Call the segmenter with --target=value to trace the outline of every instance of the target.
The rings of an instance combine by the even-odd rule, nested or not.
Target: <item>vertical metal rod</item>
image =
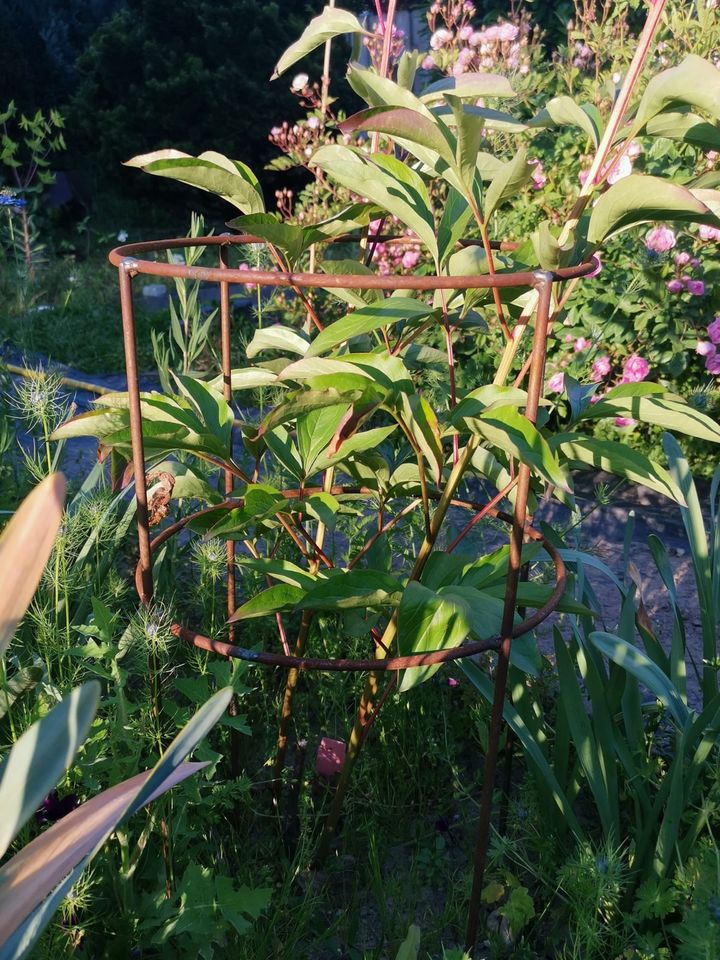
[[[129,258],[122,261],[119,268],[119,282],[121,311],[128,392],[132,450],[136,497],[136,508],[141,577],[141,601],[146,607],[151,603],[153,593],[152,558],[151,553],[140,396],[137,360],[136,335],[133,302],[132,279],[135,272],[136,262]],[[161,750],[163,745],[162,714],[162,698],[156,648],[151,644],[148,656],[148,677],[150,692],[151,712],[154,720]],[[165,871],[165,893],[167,900],[171,898],[174,885],[174,871],[171,848],[170,825],[164,816],[159,823],[162,842],[162,853]]]
[[[233,400],[231,346],[231,314],[229,282],[221,281],[219,285],[220,289],[221,349],[221,368],[223,383],[223,396],[226,402],[231,405]],[[235,540],[226,540],[226,603],[228,618],[236,611],[236,585]],[[230,736],[230,763],[232,776],[238,777],[242,770],[240,733],[231,727]],[[226,497],[232,496],[234,485],[234,477],[230,469],[224,469],[224,489]],[[222,245],[219,252],[220,269],[229,269],[228,254],[228,246]],[[238,699],[234,694],[228,707],[228,716],[237,716],[239,712]],[[228,639],[231,644],[235,641],[235,627],[231,624],[228,629]],[[233,457],[233,429],[231,428],[228,456]]]
[[[119,275],[120,299],[127,380],[132,450],[137,508],[137,522],[142,591],[140,599],[144,605],[148,605],[153,595],[152,565],[145,471],[145,465],[137,358],[135,323],[133,303],[132,278],[136,264],[132,259],[126,259],[120,264]]]
[[[484,770],[478,833],[474,859],[474,873],[469,905],[465,941],[465,948],[471,955],[476,942],[482,889],[489,842],[496,768],[503,722],[503,714],[516,601],[522,563],[522,545],[530,483],[530,471],[526,464],[520,464],[519,476],[510,543],[510,554],[501,632],[502,640],[498,655],[490,729]],[[533,341],[527,400],[525,415],[530,422],[535,423],[543,387],[548,323],[551,301],[553,277],[551,273],[538,271],[535,276],[539,297]]]

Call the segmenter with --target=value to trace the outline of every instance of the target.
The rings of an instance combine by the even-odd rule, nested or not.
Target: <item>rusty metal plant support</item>
[[[510,554],[500,635],[453,648],[406,656],[394,656],[378,644],[371,659],[329,659],[252,650],[236,645],[231,627],[228,643],[211,639],[177,623],[172,628],[177,637],[202,649],[228,657],[296,671],[367,672],[369,679],[350,740],[344,768],[321,841],[321,853],[328,851],[338,821],[343,794],[358,751],[388,691],[388,686],[377,701],[378,676],[399,670],[448,662],[491,650],[498,653],[488,748],[485,762],[473,881],[466,934],[466,948],[472,951],[476,939],[484,870],[490,832],[492,801],[512,639],[538,626],[556,607],[565,588],[565,567],[559,554],[549,542],[527,522],[527,505],[530,483],[530,468],[519,464],[514,511],[512,517],[492,507],[456,498],[454,489],[428,491],[429,498],[438,502],[431,539],[423,543],[411,577],[418,577],[432,549],[437,531],[450,505],[494,516],[510,524]],[[531,288],[538,292],[538,300],[529,367],[525,416],[535,423],[542,394],[553,283],[577,279],[594,270],[594,262],[550,272],[541,271],[467,276],[413,276],[347,275],[231,269],[227,257],[232,246],[265,242],[253,236],[226,235],[201,238],[182,238],[125,245],[110,252],[109,261],[118,268],[137,506],[139,557],[135,582],[141,602],[148,604],[153,594],[152,553],[203,510],[168,526],[150,542],[132,288],[132,279],[138,275],[179,278],[219,284],[223,395],[229,404],[233,398],[230,357],[231,331],[230,283],[287,287],[302,296],[301,288],[335,288],[393,290],[399,288],[419,291],[480,289]],[[555,585],[548,602],[521,623],[514,624],[523,537],[541,543],[555,566]],[[189,247],[200,246],[218,249],[219,263],[217,268],[153,261],[141,257]],[[227,614],[235,612],[235,543],[227,541]],[[242,498],[234,496],[235,476],[229,468],[224,469],[226,501],[220,506],[228,510],[242,504]],[[151,662],[151,687],[159,699],[155,664]],[[361,487],[332,487],[332,492],[364,492]],[[513,249],[516,245],[495,243],[495,249]],[[233,768],[239,768],[239,759],[233,750]],[[282,493],[291,499],[298,491],[288,490]],[[459,470],[456,486],[469,456]]]

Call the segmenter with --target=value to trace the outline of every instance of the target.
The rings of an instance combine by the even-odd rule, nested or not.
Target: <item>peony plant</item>
[[[684,505],[684,492],[665,466],[616,439],[594,439],[586,429],[600,420],[622,426],[633,420],[717,444],[719,424],[649,377],[649,358],[633,353],[623,361],[615,386],[605,389],[612,365],[607,354],[594,357],[590,382],[582,383],[563,370],[550,371],[546,400],[531,399],[528,383],[530,332],[543,341],[540,294],[561,269],[586,264],[585,274],[602,269],[599,254],[610,240],[638,227],[652,225],[647,243],[668,249],[677,223],[720,229],[720,193],[702,177],[682,181],[627,170],[637,147],[679,137],[691,143],[720,118],[720,73],[712,63],[690,53],[681,64],[656,74],[641,90],[643,73],[666,2],[656,0],[608,113],[568,95],[552,97],[528,119],[512,80],[478,63],[427,84],[418,79],[419,55],[398,51],[390,15],[379,26],[382,49],[374,67],[350,63],[347,82],[366,107],[337,123],[329,143],[293,130],[292,150],[312,151],[303,159],[340,207],[318,222],[290,221],[267,211],[258,179],[246,163],[209,151],[195,157],[171,148],[132,158],[127,165],[219,195],[239,213],[228,225],[264,244],[281,280],[294,291],[309,328],[264,324],[245,347],[248,362],[230,373],[234,392],[272,388],[275,403],[260,416],[249,402],[233,448],[235,411],[223,392],[222,379],[177,372],[174,394],[144,393],[140,403],[147,470],[157,466],[183,480],[196,471],[191,496],[207,504],[186,526],[197,535],[237,541],[243,596],[231,619],[235,634],[253,646],[253,618],[277,624],[279,649],[306,656],[316,613],[337,617],[339,636],[349,650],[364,636],[377,663],[395,654],[423,654],[505,634],[495,696],[502,702],[508,662],[530,675],[538,671],[538,651],[530,634],[511,642],[503,596],[519,560],[504,547],[479,557],[459,550],[474,525],[499,503],[517,504],[526,491],[531,515],[545,496],[573,505],[573,471],[594,467],[645,485]],[[517,246],[497,249],[490,232],[523,193],[538,188],[544,175],[533,160],[532,141],[537,132],[566,129],[588,139],[595,150],[565,222],[542,217]],[[439,667],[420,665],[392,674],[381,693],[379,669],[368,676],[323,841],[324,852],[333,838],[349,776],[373,718],[395,685],[402,695],[431,677]],[[440,278],[429,294],[402,286],[387,292],[333,284],[333,274],[373,275],[375,249],[387,229],[412,242],[405,269]],[[56,438],[93,434],[106,449],[131,457],[130,417],[125,393],[100,398],[96,409],[59,427]],[[378,39],[349,11],[327,6],[277,63],[275,77],[291,69],[315,48],[347,33],[371,45]],[[459,387],[456,360],[466,346],[481,343],[493,329],[501,345],[491,381]],[[288,673],[278,740],[277,776],[281,774],[298,675],[297,664]],[[519,622],[522,610],[544,605],[552,587],[536,583],[518,589],[509,623]],[[470,520],[455,530],[452,502],[479,486],[490,492],[490,505],[473,505]],[[547,307],[551,330],[583,281],[577,277],[557,283]],[[409,558],[393,552],[393,537],[415,515],[420,534]],[[305,293],[300,274],[312,264],[315,275],[329,278],[323,295]],[[198,477],[209,469],[225,471],[235,486],[223,493]],[[472,50],[517,40],[487,30]],[[550,556],[530,543],[521,557],[547,566]],[[518,289],[508,275],[518,272],[538,280],[530,289]],[[448,41],[439,26],[434,35],[435,64]],[[474,278],[496,277],[493,287],[473,289]],[[359,521],[364,534],[361,544],[346,535]],[[168,495],[176,502],[189,487],[178,482]],[[588,349],[587,337],[572,339],[578,354]],[[294,83],[305,92],[310,78],[300,73]],[[260,591],[246,587],[259,577],[268,585]],[[130,258],[121,268],[131,276],[137,267]]]

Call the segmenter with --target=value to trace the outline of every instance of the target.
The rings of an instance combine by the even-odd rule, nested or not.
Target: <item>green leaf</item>
[[[527,401],[527,393],[519,388],[503,385],[486,384],[469,392],[457,405],[450,415],[451,423],[462,429],[464,420],[477,417],[491,410],[506,406],[517,409],[524,406]],[[468,424],[467,429],[472,429]]]
[[[354,337],[401,322],[425,318],[433,312],[432,307],[416,299],[400,296],[387,298],[383,301],[361,307],[343,318],[329,325],[314,338],[305,354],[307,358],[316,357],[331,350],[336,346]]]
[[[304,471],[306,477],[311,475],[315,461],[328,446],[349,406],[348,404],[340,404],[312,410],[298,417],[297,422],[297,440]]]
[[[296,330],[279,324],[261,328],[256,331],[246,348],[246,354],[250,360],[261,352],[267,350],[276,350],[283,353],[294,353],[304,356],[308,349],[309,343],[306,337]]]
[[[518,711],[508,699],[503,707],[503,717],[522,745],[529,764],[535,771],[538,779],[560,811],[565,822],[578,839],[582,839],[584,834],[578,822],[567,796],[560,785],[542,750],[540,745]],[[469,659],[461,660],[459,666],[489,704],[493,703],[494,692],[491,680],[481,668]]]
[[[327,580],[316,583],[297,605],[297,609],[342,610],[381,605],[397,605],[402,591],[402,583],[395,577],[383,571],[366,569],[355,569],[338,573]]]
[[[560,702],[565,713],[577,754],[595,800],[605,835],[617,835],[618,825],[618,815],[617,794],[610,794],[606,766],[616,763],[614,756],[605,756],[600,743],[596,738],[585,705],[583,696],[569,652],[562,638],[555,636],[555,649],[558,677],[562,692]],[[597,709],[607,709],[603,704],[592,704]]]
[[[504,76],[481,72],[464,74],[458,77],[444,78],[429,85],[420,95],[420,99],[427,103],[442,100],[448,92],[456,97],[476,99],[482,97],[512,98],[516,95],[509,80]]]
[[[290,561],[260,557],[256,558],[240,554],[237,558],[237,563],[242,566],[258,572],[279,581],[301,589],[305,591],[313,587],[316,581],[308,572]]]
[[[355,307],[361,307],[369,302],[382,301],[384,297],[381,290],[345,288],[327,286],[322,288],[335,297]],[[358,275],[371,276],[375,275],[375,271],[368,266],[355,260],[345,259],[325,259],[321,265],[322,271],[330,275]]]
[[[263,435],[273,430],[278,425],[286,423],[294,419],[299,415],[309,410],[335,404],[358,401],[363,395],[363,391],[356,388],[349,390],[340,390],[329,388],[298,391],[292,394],[288,399],[274,407],[261,423],[260,432]]]
[[[685,502],[682,492],[670,475],[663,467],[636,450],[621,442],[591,438],[578,434],[560,434],[550,438],[550,448],[570,462],[571,466],[578,465],[582,466],[591,465],[596,468],[644,485],[681,504]]]
[[[421,64],[424,57],[423,53],[417,50],[409,51],[405,50],[401,56],[397,66],[397,81],[399,85],[409,90],[412,90],[417,72]]]
[[[432,651],[459,646],[465,639],[470,631],[470,615],[467,604],[451,595],[444,596],[429,589],[416,581],[410,581],[402,595],[398,617],[398,648],[401,656]],[[416,667],[405,670],[397,691],[402,693],[427,680],[437,672],[439,665]]]
[[[720,150],[720,128],[704,120],[698,115],[691,113],[661,113],[650,120],[647,124],[645,132],[647,135],[683,141],[706,151],[712,150],[716,151]]]
[[[257,389],[274,384],[278,378],[277,374],[261,367],[249,367],[231,370],[231,390]],[[207,383],[214,390],[223,390],[223,376],[220,375]]]
[[[667,707],[680,730],[684,729],[690,716],[687,708],[671,681],[650,658],[636,647],[621,638],[609,633],[598,631],[590,634],[589,639],[597,649],[635,677],[644,685]]]
[[[432,209],[425,184],[417,173],[394,157],[379,155],[369,158],[344,146],[336,145],[322,146],[313,156],[311,163],[319,167],[333,179],[353,192],[366,197],[400,219],[404,224],[412,229],[426,246],[436,261],[438,254]]]
[[[631,393],[620,387],[612,389],[598,403],[591,406],[580,415],[579,420],[586,420],[607,417],[630,417],[639,421],[653,424],[683,434],[714,442],[720,442],[720,426],[710,417],[673,395],[664,395],[663,388],[648,384],[630,384],[626,387],[638,388]],[[652,386],[655,390],[648,390]]]
[[[8,712],[24,695],[35,687],[42,678],[44,671],[41,667],[31,666],[33,667],[22,668],[6,680],[0,691],[0,721]]]
[[[198,518],[197,527],[192,520],[189,525],[191,529],[206,529],[209,536],[222,536],[228,539],[244,539],[247,531],[263,521],[275,516],[286,509],[287,500],[277,489],[267,484],[251,484],[245,489],[243,507],[216,511],[220,519],[208,528],[204,528],[213,514],[206,514]]]
[[[184,395],[190,400],[196,411],[200,421],[217,439],[225,449],[229,448],[234,417],[231,407],[224,399],[221,393],[214,389],[209,384],[191,377],[179,374],[172,374]]]
[[[485,119],[474,114],[467,109],[460,98],[446,94],[445,98],[451,108],[456,129],[457,143],[454,163],[457,168],[465,197],[471,199],[474,195],[474,188],[477,171],[477,159],[486,126]]]
[[[433,119],[431,112],[419,98],[406,88],[388,78],[380,76],[376,71],[360,67],[358,63],[352,63],[348,68],[347,79],[349,84],[356,94],[364,100],[371,107],[404,107],[420,114],[431,120]]]
[[[25,614],[41,578],[62,520],[65,495],[65,483],[62,474],[52,474],[44,480],[27,496],[0,535],[0,658],[4,653],[11,640],[17,625]]]
[[[395,960],[417,960],[421,941],[421,931],[419,927],[413,924],[408,929],[408,934],[398,950]]]
[[[255,213],[235,218],[226,224],[242,233],[259,237],[286,253],[290,266],[294,268],[308,244],[303,228],[297,225],[281,222],[275,214]]]
[[[100,692],[100,684],[92,681],[75,689],[47,714],[31,726],[15,743],[0,765],[0,808],[3,812],[0,822],[0,856],[4,855],[13,839],[24,825],[33,815],[49,792],[53,789],[73,761],[89,730],[97,708]]]
[[[0,902],[0,938],[3,960],[21,960],[28,952],[68,890],[76,883],[82,871],[118,825],[142,807],[206,764],[182,762],[188,754],[202,740],[225,712],[232,696],[232,688],[228,687],[217,693],[199,710],[168,747],[154,768],[113,787],[88,801],[39,836],[0,869],[0,886],[5,890]]]
[[[229,619],[228,624],[241,620],[265,616],[292,609],[301,601],[305,594],[304,589],[286,583],[282,583],[270,587],[255,596],[239,607]]]
[[[440,484],[445,458],[442,447],[441,434],[436,414],[425,398],[419,394],[407,395],[402,393],[402,414],[404,422],[420,449],[431,471],[436,484]]]
[[[527,129],[526,124],[518,120],[509,113],[479,106],[462,104],[462,112],[467,117],[473,117],[476,123],[489,130],[513,134],[521,133]],[[448,123],[452,124],[456,123],[456,115],[449,103],[448,106],[442,105],[433,107],[433,114],[438,117],[447,117]]]
[[[667,220],[720,226],[720,221],[708,205],[686,188],[657,177],[632,174],[611,185],[600,197],[593,208],[588,225],[588,241],[595,246],[624,230],[639,224],[659,220]]]
[[[667,457],[671,475],[683,492],[687,505],[681,509],[683,523],[690,548],[698,597],[697,606],[701,621],[704,664],[702,678],[703,702],[707,706],[717,693],[717,672],[712,664],[717,654],[717,633],[718,597],[714,571],[717,567],[718,547],[717,517],[713,515],[714,539],[709,542],[702,510],[690,467],[677,441],[669,433],[663,436],[663,447]]]
[[[325,492],[321,492],[313,494],[301,502],[307,513],[325,526],[328,531],[334,530],[336,515],[340,508],[340,503],[337,498],[330,494]]]
[[[507,902],[497,908],[497,913],[506,919],[514,937],[518,937],[519,933],[535,916],[534,902],[525,886],[516,886],[511,891]]]
[[[133,157],[123,165],[139,168],[151,174],[179,181],[217,195],[231,203],[245,213],[260,213],[264,211],[264,203],[257,179],[249,168],[240,161],[229,159],[211,150],[195,157],[173,149],[167,149]]]
[[[720,87],[717,70],[713,63],[691,53],[677,66],[663,71],[652,78],[648,83],[640,102],[633,125],[638,130],[651,119],[668,108],[680,104],[685,104],[708,114],[714,119],[720,119]]]
[[[318,458],[315,464],[315,470],[324,470],[331,466],[343,463],[349,466],[350,458],[366,451],[375,449],[397,429],[396,423],[390,426],[373,428],[355,434],[342,441],[336,453],[328,453]]]
[[[355,16],[350,12],[334,7],[326,6],[320,15],[314,18],[306,28],[300,38],[285,51],[276,65],[271,79],[275,79],[290,67],[315,49],[334,37],[350,34],[366,34],[365,30]]]
[[[548,481],[567,493],[572,493],[568,472],[560,464],[546,441],[535,427],[516,410],[510,407],[500,407],[484,413],[477,417],[468,417],[466,422],[471,432],[480,436],[498,448],[516,457],[536,471]]]
[[[571,230],[567,240],[562,246],[559,241],[560,228],[545,220],[540,223],[537,229],[531,236],[532,245],[539,265],[545,270],[554,270],[567,265],[575,250],[576,244],[575,231]]]
[[[555,126],[568,126],[580,128],[587,134],[597,149],[602,133],[602,122],[596,114],[596,109],[591,105],[579,105],[570,96],[559,96],[551,99],[528,123],[528,127],[538,127],[543,128]]]
[[[483,214],[486,221],[490,219],[493,212],[506,200],[516,198],[521,188],[530,180],[532,172],[532,166],[527,163],[527,152],[524,148],[520,148],[515,157],[504,165],[502,170],[491,182],[486,191],[484,199]]]
[[[283,425],[278,425],[272,429],[264,432],[263,437],[265,443],[279,464],[283,466],[299,483],[304,479],[305,473],[296,444],[294,443],[291,435]]]
[[[454,254],[458,242],[463,236],[472,215],[472,211],[467,201],[458,190],[450,186],[438,229],[438,243],[441,266]]]
[[[436,118],[406,107],[396,106],[381,106],[368,108],[338,123],[339,129],[344,133],[378,132],[410,146],[411,153],[413,145],[430,149],[452,167],[454,160],[452,138],[444,124]],[[421,150],[418,158],[423,162],[427,162],[426,150]]]

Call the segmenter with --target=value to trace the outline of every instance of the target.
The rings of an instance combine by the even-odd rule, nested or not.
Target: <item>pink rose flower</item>
[[[592,345],[591,341],[583,337],[575,339],[574,348],[574,352],[581,352],[587,349]]]
[[[634,426],[636,421],[633,418],[617,417],[614,422],[615,426],[619,428],[626,428]]]
[[[708,356],[705,361],[705,368],[711,375],[720,375],[720,354],[716,353],[711,356]]]
[[[426,56],[423,60],[421,65],[423,70],[430,70],[434,68],[435,62],[432,56]]]
[[[718,229],[708,225],[700,225],[699,230],[699,235],[702,240],[709,241],[720,241],[720,229]]]
[[[667,288],[670,293],[674,294],[681,293],[684,289],[684,285],[682,281],[678,279],[674,279],[667,282]]]
[[[610,359],[606,356],[599,356],[593,363],[591,369],[591,379],[593,382],[597,382],[605,378],[609,374],[611,367]]]
[[[561,393],[564,389],[564,372],[558,372],[549,379],[546,384],[546,391],[554,393]]]
[[[690,255],[686,252],[681,252],[675,255],[675,262],[677,266],[682,267],[686,266],[690,261]]]
[[[420,258],[419,252],[415,251],[407,251],[403,254],[402,261],[402,265],[405,269],[410,270],[416,266]]]
[[[607,177],[607,182],[611,185],[631,174],[633,170],[632,161],[626,153],[620,159],[617,163],[613,165]]]
[[[504,42],[512,42],[517,38],[518,32],[518,27],[508,22],[504,22],[497,29],[497,33],[498,39]]]
[[[707,332],[710,339],[713,344],[720,344],[720,315],[717,315],[707,328]]]
[[[239,264],[239,269],[242,271],[247,271],[252,268],[246,263]],[[257,284],[251,283],[246,283],[245,286],[248,291],[254,290]]]
[[[666,226],[662,225],[650,230],[646,236],[645,241],[645,245],[648,250],[654,253],[664,253],[673,248],[676,244],[676,238],[674,232]]]
[[[696,354],[704,357],[713,356],[717,352],[715,344],[709,341],[698,341],[695,350]]]
[[[533,170],[531,176],[533,185],[533,189],[538,190],[543,188],[547,184],[547,179],[544,173],[543,165],[541,161],[537,159],[527,161],[533,165]]]
[[[703,296],[705,292],[705,286],[703,281],[697,280],[688,280],[686,285],[689,293],[694,296]]]
[[[645,379],[649,372],[649,362],[635,353],[626,358],[623,367],[623,375],[621,381],[623,383],[639,382]]]

